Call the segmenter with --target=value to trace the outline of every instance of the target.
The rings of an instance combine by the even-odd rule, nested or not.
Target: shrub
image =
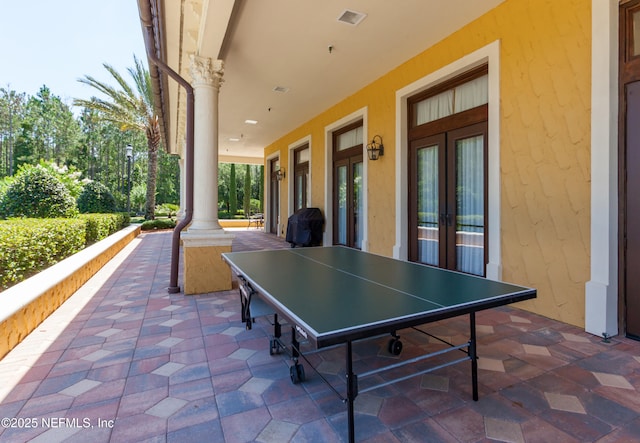
[[[164,216],[168,217],[172,217],[176,215],[179,209],[178,205],[167,203],[165,203],[161,205],[156,207],[155,215],[160,217]]]
[[[144,213],[144,208],[146,201],[146,185],[142,184],[138,184],[131,187],[130,200],[131,210],[136,213]]]
[[[0,202],[10,185],[14,180],[14,176],[7,176],[9,177],[4,177],[0,179]]]
[[[82,182],[80,180],[81,172],[77,170],[73,166],[69,167],[66,165],[58,166],[54,161],[46,161],[41,159],[39,165],[45,169],[53,175],[67,188],[74,199],[77,199],[82,190],[83,186]],[[22,168],[26,166],[19,166]]]
[[[94,182],[86,184],[78,198],[77,203],[78,208],[81,213],[111,213],[116,211],[116,204],[114,196],[111,193],[106,186],[99,182]]]
[[[147,220],[141,224],[141,230],[148,230],[167,229],[171,229],[175,228],[176,224],[175,220],[167,219],[156,219],[154,220]]]
[[[85,245],[85,221],[78,219],[11,219],[0,222],[0,286],[4,289],[34,274],[83,249]]]
[[[12,217],[43,218],[74,217],[77,213],[75,202],[68,190],[56,177],[41,166],[24,167],[16,176],[14,181],[9,185],[0,202],[0,214],[3,218]]]
[[[79,216],[86,223],[86,244],[89,245],[105,238],[121,229],[129,224],[129,218],[128,214],[122,213],[115,213],[111,214],[83,214]]]
[[[122,212],[120,213],[113,214],[118,217],[120,229],[130,225],[131,219],[130,214],[125,212]]]
[[[250,199],[250,210],[251,214],[260,213],[262,212],[260,208],[261,208],[261,204],[260,200],[256,199]]]

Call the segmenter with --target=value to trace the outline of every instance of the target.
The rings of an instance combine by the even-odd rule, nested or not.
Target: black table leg
[[[305,381],[305,373],[303,365],[298,362],[300,355],[299,347],[300,345],[299,341],[297,340],[295,327],[292,325],[291,332],[292,336],[291,343],[291,356],[294,364],[290,368],[290,373],[291,379],[294,384]]]
[[[357,376],[353,373],[352,350],[352,342],[348,340],[346,350],[346,367],[347,371],[346,375],[347,389],[348,422],[348,428],[349,442],[354,443],[355,441],[354,407],[354,402],[357,395]]]
[[[478,368],[477,362],[476,343],[476,323],[475,312],[470,312],[470,333],[469,356],[471,360],[472,372],[472,384],[473,400],[478,402],[478,376],[477,372]]]

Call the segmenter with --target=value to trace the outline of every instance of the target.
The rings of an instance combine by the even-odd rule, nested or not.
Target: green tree
[[[230,168],[229,181],[229,211],[232,218],[236,215],[237,211],[237,190],[236,175],[236,171],[235,164],[231,164]]]
[[[54,95],[47,86],[42,86],[36,96],[29,97],[27,101],[18,142],[16,143],[15,152],[17,159],[16,164],[36,164],[41,160],[53,161],[59,165],[66,164],[67,154],[75,149],[80,139],[81,134],[80,127],[69,107],[59,97]]]
[[[96,174],[99,167],[99,149],[103,140],[101,136],[101,132],[105,122],[99,119],[98,113],[95,109],[83,108],[80,117],[82,136],[82,140],[74,156],[74,163],[77,168],[84,172],[85,177],[92,180],[96,180]]]
[[[81,173],[74,168],[73,166],[69,167],[65,165],[60,166],[54,162],[48,162],[41,160],[38,165],[45,169],[59,180],[67,189],[73,198],[77,199],[83,189],[83,184],[80,179]]]
[[[135,67],[127,69],[134,82],[134,87],[130,86],[120,74],[110,65],[106,63],[103,65],[120,87],[114,87],[99,81],[91,76],[87,75],[79,81],[96,89],[106,96],[106,100],[95,97],[89,100],[79,99],[74,100],[75,105],[99,111],[100,118],[118,124],[122,131],[132,130],[144,133],[146,137],[147,147],[147,173],[145,219],[151,219],[155,218],[155,208],[157,173],[158,152],[161,141],[161,136],[158,118],[154,111],[153,104],[153,96],[149,72],[138,59],[134,56]]]
[[[251,165],[247,164],[245,166],[244,186],[243,203],[243,208],[245,217],[248,217],[251,213]]]
[[[177,156],[167,154],[161,151],[159,154],[158,163],[158,177],[157,196],[156,200],[159,205],[167,203],[174,204],[178,204],[180,199],[179,195],[180,185],[180,174]]]
[[[130,199],[131,209],[137,213],[141,212],[145,204],[146,194],[146,188],[144,184],[136,184],[131,190]]]
[[[9,185],[0,202],[0,214],[3,218],[12,217],[47,218],[64,217],[72,217],[77,214],[76,203],[69,191],[52,173],[40,165],[22,167],[18,172],[14,181]]]
[[[229,210],[229,187],[230,163],[219,163],[218,168],[218,207],[221,211],[223,209],[228,212]]]
[[[17,136],[24,115],[26,98],[26,94],[17,92],[8,88],[0,88],[0,176],[12,176],[15,170],[14,149]]]
[[[116,203],[114,198],[108,188],[99,182],[93,182],[87,183],[77,200],[77,204],[78,208],[81,213],[111,213],[116,211]]]
[[[259,169],[259,186],[258,197],[260,204],[259,212],[264,212],[264,166],[260,164]]]

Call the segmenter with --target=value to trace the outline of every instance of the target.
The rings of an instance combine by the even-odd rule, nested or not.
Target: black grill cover
[[[319,208],[302,208],[289,217],[287,226],[286,241],[291,244],[291,247],[300,246],[318,246],[322,244],[323,218],[322,214]]]

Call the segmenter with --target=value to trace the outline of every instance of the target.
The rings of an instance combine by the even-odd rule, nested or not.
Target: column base
[[[618,304],[617,293],[613,291],[610,286],[599,282],[590,281],[586,284],[585,307],[585,331],[600,337],[604,337],[606,333],[610,337],[618,335]]]
[[[205,233],[196,234],[187,232],[181,236],[183,244],[184,258],[184,295],[190,295],[229,290],[232,286],[232,279],[230,267],[222,258],[220,254],[231,251],[232,240],[235,236],[221,229]]]

